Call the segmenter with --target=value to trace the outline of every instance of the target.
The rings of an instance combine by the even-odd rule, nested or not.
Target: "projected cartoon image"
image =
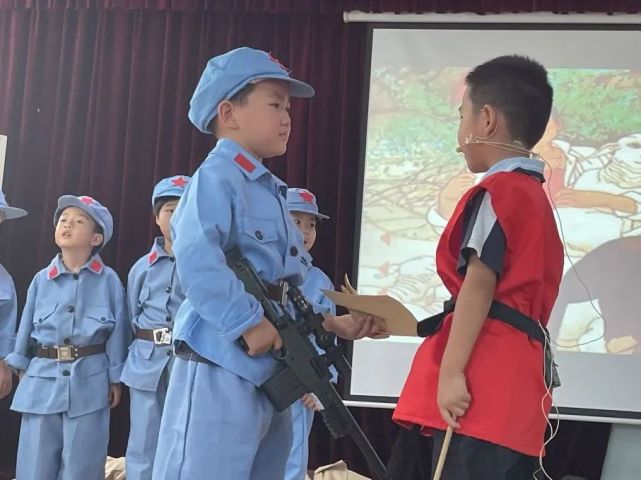
[[[566,249],[565,272],[559,297],[550,321],[550,330],[559,349],[605,353],[641,354],[641,295],[634,291],[641,265],[641,115],[629,115],[641,111],[641,72],[609,69],[552,69],[548,70],[555,90],[555,107],[544,136],[534,149],[546,162],[544,189],[557,211]],[[456,153],[457,109],[464,91],[465,68],[432,69],[416,67],[374,69],[371,78],[358,285],[362,294],[388,294],[400,300],[420,319],[438,312],[449,295],[436,274],[434,254],[439,236],[461,195],[481,178],[466,171],[463,159]]]

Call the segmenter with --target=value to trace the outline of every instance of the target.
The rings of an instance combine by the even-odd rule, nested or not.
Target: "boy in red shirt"
[[[531,479],[538,468],[538,457],[542,450],[551,398],[544,376],[553,370],[550,358],[544,361],[544,347],[549,346],[544,329],[557,295],[563,267],[563,250],[552,211],[543,188],[543,162],[530,157],[529,151],[543,135],[550,115],[553,93],[544,67],[530,59],[518,56],[503,56],[475,67],[466,77],[467,89],[460,108],[459,144],[471,173],[486,172],[481,182],[463,195],[450,219],[437,247],[437,271],[456,303],[442,315],[433,317],[418,327],[427,338],[418,350],[394,415],[397,422],[433,436],[433,467],[440,452],[447,426],[455,428],[442,478],[446,480],[505,480]]]

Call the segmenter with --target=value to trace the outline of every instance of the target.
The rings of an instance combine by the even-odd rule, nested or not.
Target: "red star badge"
[[[300,197],[307,203],[311,203],[315,200],[315,196],[310,192],[306,190],[303,190],[299,192]]]
[[[269,51],[268,55],[271,61],[272,61],[275,63],[284,70],[288,72],[289,73],[290,71],[283,63],[270,52]]]
[[[156,251],[154,251],[149,254],[148,259],[150,265],[154,263],[158,256]]]
[[[81,196],[79,198],[81,202],[87,205],[92,205],[96,202],[95,201],[92,197],[86,196]]]
[[[185,188],[184,187],[187,183],[187,181],[181,176],[178,177],[171,180],[172,185],[177,186],[181,188]]]

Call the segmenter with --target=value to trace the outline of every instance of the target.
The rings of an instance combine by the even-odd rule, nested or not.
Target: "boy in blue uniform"
[[[159,428],[173,359],[171,336],[175,315],[185,297],[176,272],[170,228],[170,220],[190,178],[181,174],[160,181],[153,190],[152,205],[156,223],[160,229],[163,236],[156,238],[150,252],[135,262],[128,276],[127,297],[130,317],[135,339],[130,348],[121,379],[130,389],[130,432],[126,455],[127,479],[132,480],[151,480]]]
[[[0,263],[0,400],[9,394],[12,388],[12,373],[10,368],[6,364],[4,359],[12,350],[14,346],[17,315],[17,297],[14,283],[12,278],[5,268]],[[0,224],[6,220],[15,219],[27,215],[26,211],[20,208],[10,207],[7,203],[3,192],[0,189]]]
[[[174,330],[176,357],[167,393],[165,413],[162,419],[153,473],[154,480],[283,479],[291,441],[291,415],[289,411],[278,413],[258,387],[275,372],[277,364],[268,351],[281,349],[282,343],[276,330],[264,316],[259,302],[247,292],[226,263],[225,253],[236,247],[254,266],[261,278],[281,293],[285,282],[301,286],[312,262],[289,215],[286,202],[287,186],[263,165],[262,160],[285,153],[291,127],[289,112],[289,97],[310,97],[315,93],[309,85],[293,79],[278,61],[265,52],[248,48],[240,48],[209,60],[192,99],[189,118],[200,131],[214,134],[220,140],[192,178],[172,220],[173,245],[178,273],[187,298],[177,313]],[[372,324],[361,319],[350,325],[350,334],[368,333]],[[249,350],[244,352],[237,341],[242,336]]]
[[[311,430],[316,406],[313,397],[308,394],[292,405],[291,409],[293,429],[293,439],[286,469],[285,480],[303,480],[306,475],[309,451],[308,440]],[[308,190],[300,188],[289,188],[287,194],[287,202],[289,210],[295,224],[303,235],[303,241],[306,252],[312,248],[316,240],[316,226],[319,221],[330,219],[327,215],[319,213],[315,196]],[[300,288],[303,293],[313,306],[316,312],[326,315],[335,315],[336,307],[327,296],[323,294],[322,290],[334,290],[334,285],[324,272],[315,266],[311,266],[306,279]],[[333,381],[337,379],[337,373],[333,368]]]
[[[123,288],[117,274],[103,263],[98,253],[112,236],[113,220],[107,209],[91,197],[66,195],[59,198],[58,207],[54,215],[55,241],[61,251],[48,266],[36,274],[28,290],[26,304],[22,315],[14,350],[6,359],[7,364],[18,371],[21,379],[15,394],[11,409],[23,413],[18,451],[16,476],[21,480],[103,480],[109,433],[109,409],[116,406],[120,399],[120,379],[129,339]]]

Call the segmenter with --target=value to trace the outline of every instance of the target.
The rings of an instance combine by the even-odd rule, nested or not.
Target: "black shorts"
[[[442,473],[441,480],[530,480],[543,478],[542,474],[535,474],[539,468],[539,457],[532,457],[492,443],[455,433],[452,437]],[[435,430],[432,435],[433,440],[432,453],[432,477],[434,473],[446,432]]]

